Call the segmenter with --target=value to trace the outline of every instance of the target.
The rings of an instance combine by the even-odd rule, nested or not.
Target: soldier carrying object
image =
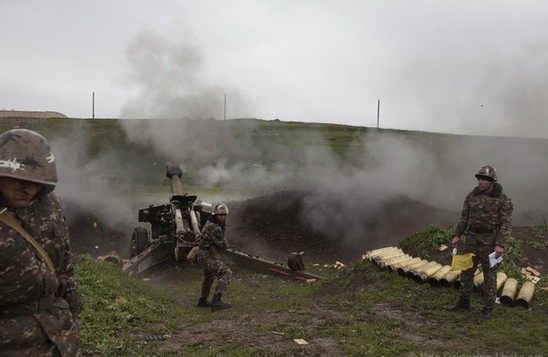
[[[196,257],[197,261],[204,269],[204,280],[201,289],[201,296],[198,302],[198,307],[210,307],[215,310],[230,308],[231,305],[222,301],[222,296],[226,291],[232,279],[232,272],[226,264],[221,260],[220,253],[228,248],[228,244],[224,237],[226,226],[226,217],[229,213],[228,208],[224,203],[219,203],[214,206],[213,213],[204,226],[200,235],[197,240],[199,245],[199,249]],[[211,303],[209,303],[208,298],[215,278],[217,278],[217,283]]]
[[[67,227],[59,198],[52,192],[57,184],[57,173],[55,159],[45,138],[36,132],[24,129],[15,129],[0,134],[0,351],[5,355],[76,356],[79,345],[79,328],[76,321],[76,315],[81,309],[81,296],[74,281],[74,272],[70,262],[71,255]]]
[[[473,279],[478,263],[481,263],[485,283],[483,294],[484,306],[480,312],[480,317],[487,319],[491,318],[496,296],[496,275],[497,265],[491,267],[489,255],[494,252],[497,258],[504,254],[504,245],[506,240],[511,234],[513,206],[510,198],[503,192],[503,188],[497,181],[497,172],[493,166],[487,165],[480,168],[475,176],[479,184],[466,196],[461,213],[460,219],[456,227],[452,243],[455,247],[459,245],[461,237],[464,233],[466,237],[461,254],[474,253],[472,268],[465,270],[461,273],[461,283],[459,291],[459,298],[456,304],[449,307],[448,311],[470,310],[470,301],[473,290]]]

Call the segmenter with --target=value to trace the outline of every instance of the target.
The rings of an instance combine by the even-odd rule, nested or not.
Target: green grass
[[[147,351],[149,346],[143,342],[147,335],[163,335],[169,332],[177,331],[179,319],[185,316],[188,320],[189,314],[176,305],[170,302],[168,297],[160,291],[151,289],[133,278],[129,277],[122,273],[120,269],[112,264],[98,261],[84,255],[81,264],[77,265],[77,277],[85,302],[85,308],[79,317],[82,333],[81,351],[87,355],[106,355],[114,353],[122,355],[129,355],[138,350]],[[165,326],[157,328],[161,324]]]
[[[426,259],[430,258],[431,252],[439,248],[442,244],[446,244],[451,241],[454,227],[450,226],[441,227],[439,226],[433,226],[424,230],[418,231],[407,238],[402,244],[408,247],[412,247],[416,253],[416,256]]]
[[[472,354],[477,350],[487,353],[510,351],[525,354],[533,354],[545,351],[548,345],[542,334],[548,321],[546,310],[547,295],[545,291],[536,291],[534,306],[528,310],[521,308],[512,308],[496,305],[495,316],[491,321],[480,321],[476,314],[481,305],[481,297],[476,293],[473,300],[474,309],[470,312],[456,314],[445,311],[445,307],[451,304],[455,299],[456,291],[451,288],[436,288],[426,284],[420,284],[396,274],[382,271],[366,260],[356,265],[352,274],[339,283],[347,286],[345,289],[330,289],[338,292],[325,299],[333,309],[340,306],[340,301],[354,301],[353,307],[356,312],[353,318],[367,320],[380,331],[396,332],[397,337],[393,340],[384,341],[382,350],[375,350],[380,354],[397,356],[407,352],[436,353],[448,352]],[[379,280],[383,282],[367,289],[367,285]],[[350,355],[356,353],[355,346],[348,349]],[[366,291],[356,294],[355,290],[363,287]],[[419,341],[428,340],[428,344],[424,347]],[[364,355],[372,355],[367,351],[363,350]],[[370,311],[377,311],[372,317]],[[383,341],[383,335],[376,338]],[[353,292],[349,286],[354,286]],[[521,342],[527,340],[526,344]]]
[[[369,261],[358,262],[349,270],[341,274],[337,270],[313,268],[314,272],[327,278],[312,285],[237,269],[234,280],[224,298],[235,306],[218,314],[195,307],[201,281],[201,270],[193,265],[172,270],[167,280],[161,280],[152,273],[147,284],[137,279],[125,276],[117,267],[84,256],[77,270],[77,277],[87,301],[81,317],[83,355],[160,355],[173,356],[178,355],[175,351],[163,349],[163,342],[147,342],[144,337],[154,335],[180,336],[189,330],[190,326],[228,323],[229,329],[204,330],[189,341],[180,341],[184,346],[184,356],[268,356],[291,355],[313,356],[318,354],[294,344],[292,339],[303,338],[312,345],[329,344],[343,356],[398,356],[416,353],[442,354],[447,353],[474,355],[477,351],[488,354],[513,353],[532,355],[546,351],[545,327],[548,323],[548,293],[540,289],[536,292],[530,309],[497,305],[492,320],[481,322],[476,313],[481,306],[481,296],[475,292],[472,302],[474,307],[470,312],[450,313],[444,309],[455,300],[456,292],[453,288],[442,288],[421,284],[393,273],[382,271]],[[255,336],[248,340],[240,334],[232,335],[240,329],[250,328],[253,333],[265,339],[261,344],[253,343]]]
[[[521,271],[521,267],[519,267],[518,262],[522,256],[523,252],[523,246],[524,242],[515,238],[511,237],[507,240],[505,247],[504,255],[504,259],[500,267],[500,271],[504,272],[509,277],[515,278],[522,281]]]

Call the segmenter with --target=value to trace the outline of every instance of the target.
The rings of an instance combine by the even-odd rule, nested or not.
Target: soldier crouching
[[[220,252],[228,248],[228,244],[224,237],[226,225],[226,216],[229,214],[227,206],[223,203],[219,203],[215,205],[213,212],[204,226],[201,234],[198,238],[199,250],[196,257],[197,261],[204,269],[204,279],[201,290],[201,296],[198,302],[198,307],[210,307],[215,310],[230,308],[231,305],[222,301],[222,296],[226,291],[232,279],[232,272],[228,266],[220,259]],[[209,294],[215,278],[217,278],[217,285],[211,303],[208,300]]]

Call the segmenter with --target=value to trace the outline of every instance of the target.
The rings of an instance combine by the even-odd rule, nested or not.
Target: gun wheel
[[[136,227],[133,232],[131,240],[130,251],[130,259],[140,254],[150,246],[148,229],[144,227]]]

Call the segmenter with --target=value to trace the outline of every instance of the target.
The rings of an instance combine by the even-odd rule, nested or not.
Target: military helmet
[[[480,168],[475,176],[478,179],[483,178],[491,181],[496,182],[498,178],[496,169],[492,166],[488,165],[485,165]]]
[[[57,180],[57,172],[55,159],[48,142],[43,136],[36,132],[25,129],[15,129],[4,132],[0,136],[0,177],[8,177],[38,183],[44,185],[39,195],[44,195],[54,190]]]
[[[223,203],[218,203],[214,206],[213,213],[215,215],[228,215],[229,213],[229,211],[227,205]]]

